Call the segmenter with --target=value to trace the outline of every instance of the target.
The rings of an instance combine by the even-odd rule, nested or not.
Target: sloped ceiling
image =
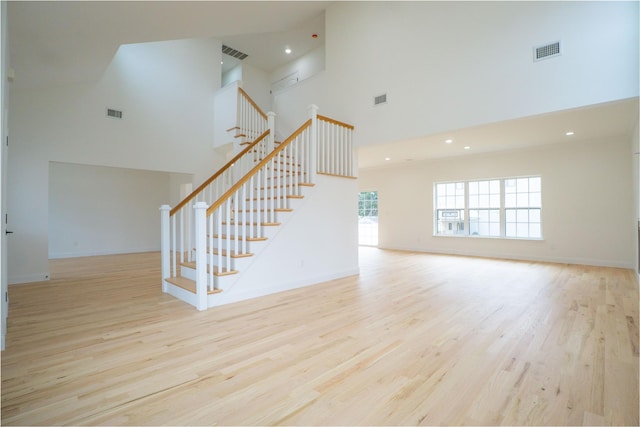
[[[308,44],[322,41],[304,38],[292,56],[283,56],[282,43],[304,31],[319,31],[324,22],[319,20],[329,2],[223,1],[49,1],[41,2],[13,1],[8,4],[10,63],[15,72],[15,86],[21,88],[59,85],[98,80],[121,44],[193,38],[215,38],[230,44],[236,41],[237,48],[249,54],[253,65],[268,71],[295,58],[314,47]]]

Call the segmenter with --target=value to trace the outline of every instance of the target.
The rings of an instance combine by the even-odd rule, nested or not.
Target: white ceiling
[[[269,72],[294,59],[324,42],[324,10],[330,2],[298,1],[45,1],[41,2],[13,1],[8,4],[10,63],[15,72],[15,87],[29,88],[93,81],[99,79],[121,44],[192,38],[215,38],[230,46],[249,55],[245,62]],[[285,45],[290,45],[293,51],[291,55],[284,54]],[[313,31],[320,36],[316,39],[310,38]]]
[[[560,143],[568,143],[621,135],[630,136],[638,120],[638,97],[630,99],[518,119],[463,129],[412,139],[361,147],[358,151],[359,168],[384,167],[412,161],[485,153]],[[569,137],[564,134],[570,130],[575,134]],[[454,140],[451,144],[444,143],[448,139]],[[465,150],[464,146],[469,146],[470,150]]]
[[[10,63],[15,73],[14,88],[32,88],[95,81],[99,79],[121,44],[189,38],[216,38],[232,48],[248,54],[246,63],[269,72],[324,43],[324,10],[332,2],[293,1],[31,1],[13,1],[8,4]],[[563,142],[577,141],[631,132],[638,119],[638,98],[629,100],[448,132],[414,139],[359,148],[359,164],[361,168],[379,167],[408,161],[466,155]],[[294,51],[290,56],[283,52],[287,45]],[[569,138],[563,134],[572,129],[576,134]],[[449,138],[455,141],[448,145],[443,142]],[[314,33],[318,34],[317,40],[310,37]]]

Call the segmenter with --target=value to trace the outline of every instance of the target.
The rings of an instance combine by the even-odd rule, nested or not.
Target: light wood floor
[[[2,424],[72,424],[195,425],[199,424],[362,425],[468,424],[483,425],[529,425],[638,424],[638,284],[631,270],[518,262],[361,249],[361,275],[201,312],[161,292],[158,253],[53,261],[51,282],[10,287],[10,312],[6,350],[2,355]]]

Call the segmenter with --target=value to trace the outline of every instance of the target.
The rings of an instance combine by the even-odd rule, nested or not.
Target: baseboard
[[[48,281],[50,277],[48,272],[46,273],[33,274],[25,275],[21,275],[8,277],[8,285],[15,285],[19,284],[39,282],[44,281]]]
[[[138,248],[117,250],[103,251],[86,251],[63,253],[53,253],[49,254],[49,259],[58,259],[71,258],[93,256],[115,255],[124,254],[138,253],[153,252],[159,252],[161,247],[154,247]]]
[[[628,269],[633,269],[634,267],[631,262],[625,262],[613,260],[588,259],[582,258],[546,257],[516,255],[518,254],[477,251],[455,250],[449,250],[445,251],[438,249],[407,247],[378,247],[382,249],[439,254],[444,255],[452,255],[504,259],[521,261],[544,262],[563,264],[584,265],[603,267],[608,267]]]

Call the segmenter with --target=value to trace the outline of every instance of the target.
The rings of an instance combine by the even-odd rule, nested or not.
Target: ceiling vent
[[[374,106],[387,103],[387,94],[381,94],[383,95],[376,96],[374,99]]]
[[[552,43],[543,46],[535,47],[534,50],[534,61],[539,61],[543,59],[547,59],[559,56],[561,56],[560,41]]]
[[[236,50],[232,48],[225,45],[222,45],[222,53],[238,59],[240,60],[244,60],[248,55],[242,52]]]
[[[123,112],[119,110],[116,110],[111,108],[107,108],[107,117],[117,118],[118,119],[122,119],[123,117]]]

